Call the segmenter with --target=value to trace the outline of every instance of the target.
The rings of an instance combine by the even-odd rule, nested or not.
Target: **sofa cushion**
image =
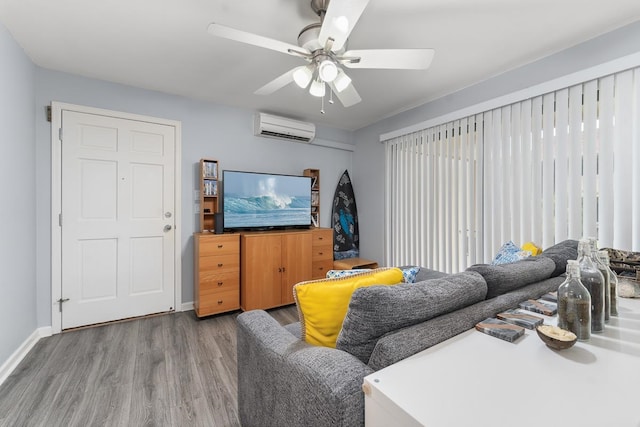
[[[566,240],[548,248],[541,253],[540,256],[550,258],[555,264],[555,268],[552,274],[553,277],[563,274],[566,270],[566,266],[567,260],[573,260],[577,259],[577,252],[578,240]]]
[[[336,340],[346,314],[352,293],[358,288],[375,285],[394,285],[402,282],[402,271],[397,268],[381,268],[341,278],[315,280],[298,283],[294,287],[294,296],[298,310],[301,328],[301,339],[311,344],[331,347],[335,347]]]
[[[529,257],[517,262],[500,265],[496,265],[478,264],[468,267],[466,271],[475,271],[482,275],[487,283],[488,290],[487,295],[487,299],[492,298],[505,293],[532,283],[547,279],[552,276],[556,264],[548,258],[537,256],[539,257]]]
[[[485,299],[487,286],[482,276],[474,272],[464,272],[437,279],[391,287],[375,286],[358,289],[353,293],[349,307],[336,343],[336,348],[350,353],[366,364],[379,338],[389,332],[433,318],[442,314],[451,312]]]
[[[556,290],[563,281],[563,277],[555,277],[543,281],[534,283],[500,296],[480,302],[450,313],[444,314],[433,319],[400,329],[387,334],[379,339],[369,359],[368,365],[375,371],[379,370],[397,362],[473,328],[475,324],[488,317],[492,317],[504,310],[517,306],[520,301],[538,298],[549,291]]]
[[[448,273],[442,272],[435,270],[423,267],[421,267],[416,277],[416,282],[445,277],[449,275]]]

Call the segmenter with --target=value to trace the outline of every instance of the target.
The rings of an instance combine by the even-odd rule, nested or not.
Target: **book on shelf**
[[[311,179],[311,187],[313,190],[317,190],[318,188],[318,177],[316,176],[312,176]]]
[[[318,221],[317,216],[316,214],[312,214],[311,217],[311,219],[313,226],[317,228],[318,226]]]
[[[213,162],[204,162],[203,173],[203,177],[206,178],[217,179],[217,163]]]
[[[204,185],[204,195],[207,196],[217,196],[217,181],[213,180],[205,180]]]
[[[529,329],[533,329],[540,325],[544,323],[544,319],[538,316],[532,314],[524,313],[517,309],[510,309],[498,314],[497,315],[498,319]]]
[[[557,304],[547,301],[540,299],[536,300],[530,299],[519,303],[519,307],[526,310],[541,314],[548,316],[554,316],[557,312]]]
[[[524,334],[524,329],[520,326],[513,324],[494,318],[488,318],[475,325],[475,329],[486,334],[509,342],[513,342],[515,341]]]

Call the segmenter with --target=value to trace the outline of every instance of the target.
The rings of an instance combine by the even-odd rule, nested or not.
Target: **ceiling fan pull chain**
[[[321,99],[321,111],[320,109],[321,114],[325,114],[324,105],[324,96],[322,96]]]
[[[334,103],[333,98],[333,91],[330,86],[329,89],[329,104],[333,105],[332,104]]]

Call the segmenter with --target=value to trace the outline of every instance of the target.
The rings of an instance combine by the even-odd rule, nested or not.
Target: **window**
[[[518,244],[531,240],[544,248],[568,238],[578,239],[584,236],[596,236],[601,246],[640,251],[640,68],[617,73],[385,141],[386,151],[386,262],[391,265],[416,264],[450,272],[460,271],[472,264],[489,261],[504,242],[512,240]]]

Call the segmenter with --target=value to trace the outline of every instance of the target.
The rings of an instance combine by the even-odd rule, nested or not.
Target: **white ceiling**
[[[349,49],[401,48],[436,48],[433,64],[427,71],[376,70],[347,70],[364,101],[345,109],[337,102],[320,115],[320,100],[292,84],[269,96],[253,95],[254,91],[286,71],[305,62],[292,56],[211,36],[207,32],[207,24],[213,22],[294,44],[301,28],[318,20],[305,0],[0,0],[0,19],[34,62],[41,67],[173,94],[284,115],[348,130],[355,130],[384,118],[525,64],[640,19],[640,0],[371,0],[350,37]]]

